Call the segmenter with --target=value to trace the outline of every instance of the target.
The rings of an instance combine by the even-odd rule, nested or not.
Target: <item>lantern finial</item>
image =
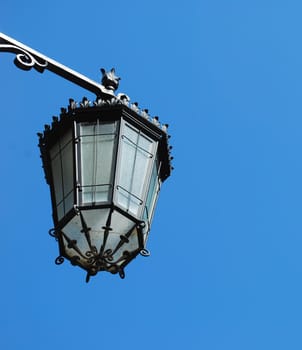
[[[116,76],[115,73],[115,69],[113,68],[108,72],[106,72],[104,68],[101,68],[102,76],[101,84],[102,82],[102,84],[106,89],[114,91],[117,90],[117,89],[119,85],[119,81],[121,78]]]

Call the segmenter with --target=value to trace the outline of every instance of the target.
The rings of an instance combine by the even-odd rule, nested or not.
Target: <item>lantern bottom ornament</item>
[[[157,117],[150,118],[146,110],[140,110],[136,104],[130,104],[128,96],[120,94],[109,98],[98,98],[92,103],[85,97],[80,104],[70,99],[68,108],[62,108],[60,117],[53,117],[52,125],[45,125],[43,133],[38,133],[42,162],[46,180],[50,188],[54,226],[49,232],[58,242],[60,256],[54,261],[60,265],[65,259],[87,271],[87,281],[102,270],[125,277],[124,267],[138,255],[149,256],[146,245],[161,185],[170,175],[172,169],[170,151],[168,143],[167,125],[160,124]]]
[[[54,229],[50,230],[50,234],[58,240],[61,254],[55,261],[58,265],[64,263],[64,257],[70,260],[71,264],[80,266],[87,271],[86,282],[100,271],[107,271],[113,274],[118,273],[122,279],[125,277],[124,268],[130,261],[136,257],[139,253],[144,256],[150,256],[148,250],[144,248],[144,232],[145,224],[143,221],[138,223],[126,217],[116,209],[112,208],[104,209],[94,209],[82,210],[75,207],[75,215],[63,229],[57,231]],[[87,221],[91,225],[89,227]]]

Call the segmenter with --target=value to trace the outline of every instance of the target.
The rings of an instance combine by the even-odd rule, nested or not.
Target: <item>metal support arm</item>
[[[0,52],[10,52],[16,54],[14,62],[18,68],[25,70],[29,70],[34,67],[38,72],[43,73],[45,69],[46,69],[82,87],[83,88],[92,92],[98,97],[106,97],[115,96],[113,91],[98,83],[77,72],[34,50],[2,33],[0,33]],[[104,76],[103,70],[102,72]]]

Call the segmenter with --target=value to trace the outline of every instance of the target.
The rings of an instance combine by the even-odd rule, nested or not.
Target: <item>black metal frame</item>
[[[46,125],[43,133],[39,133],[39,145],[47,182],[52,185],[53,181],[50,166],[49,150],[58,138],[58,135],[63,135],[68,129],[73,128],[73,149],[74,165],[78,167],[78,161],[76,153],[76,148],[77,136],[75,132],[78,124],[82,122],[95,122],[97,119],[103,122],[110,121],[117,121],[119,125],[118,129],[118,143],[121,136],[120,123],[124,120],[144,133],[159,144],[156,150],[157,158],[161,165],[159,172],[159,177],[162,182],[170,175],[171,167],[168,157],[169,153],[168,138],[167,134],[157,126],[150,121],[143,118],[136,112],[116,99],[99,106],[92,105],[78,108],[62,108],[60,117],[55,117],[52,125]],[[149,232],[149,225],[143,230],[144,223],[141,218],[136,217],[114,204],[114,198],[109,204],[83,205],[78,201],[76,175],[74,172],[74,194],[75,206],[59,220],[56,214],[55,194],[51,192],[55,228],[51,231],[51,235],[57,239],[59,244],[59,256],[56,260],[57,264],[63,263],[64,258],[70,259],[65,253],[63,241],[64,233],[60,230],[76,215],[80,215],[83,210],[103,209],[110,208],[110,212],[117,211],[132,221],[134,226],[129,233],[130,234],[136,225],[138,236],[139,249],[128,255],[121,258],[125,260],[121,266],[117,266],[116,262],[109,263],[112,258],[111,252],[98,252],[91,250],[85,258],[91,260],[91,263],[99,265],[98,270],[93,265],[90,269],[82,265],[78,260],[71,260],[72,265],[79,265],[87,271],[87,282],[90,277],[100,271],[105,270],[105,265],[110,266],[107,270],[113,273],[118,273],[124,279],[124,267],[140,253],[144,256],[150,255],[145,247],[144,236],[146,230]],[[73,248],[77,250],[76,241],[67,243]],[[126,233],[121,239],[119,246],[128,238]],[[109,232],[109,226],[104,227],[105,237]],[[87,241],[89,244],[89,233],[87,233]],[[119,145],[116,145],[116,152],[118,151]],[[116,167],[113,174],[116,175]],[[84,226],[82,231],[85,232]],[[115,157],[117,161],[117,153]]]
[[[14,62],[17,67],[27,71],[33,68],[42,73],[48,70],[70,81],[95,94],[97,99],[91,104],[85,96],[79,106],[71,98],[68,108],[62,108],[60,117],[53,117],[52,125],[46,125],[43,133],[38,133],[42,161],[46,180],[49,185],[53,182],[48,151],[51,145],[55,143],[57,136],[64,133],[67,129],[72,128],[74,165],[78,165],[76,141],[77,136],[76,123],[93,121],[99,118],[103,121],[119,121],[123,119],[143,132],[158,143],[157,156],[160,163],[159,176],[162,182],[170,175],[172,169],[170,152],[170,148],[168,144],[167,125],[160,125],[157,117],[151,118],[146,110],[139,110],[137,103],[130,104],[128,95],[122,94],[115,95],[114,92],[117,88],[120,80],[115,74],[114,68],[109,73],[101,69],[103,76],[101,84],[98,83],[42,54],[0,32],[0,52],[8,52],[16,54]],[[60,221],[56,215],[55,196],[51,185],[52,192],[53,219],[56,227],[48,232],[58,240],[60,255],[56,260],[56,264],[61,264],[66,257],[75,265],[82,265],[76,260],[72,261],[65,253],[63,241],[64,233],[60,230],[76,215],[81,215],[82,231],[85,235],[90,251],[86,253],[86,258],[91,260],[91,268],[81,266],[87,270],[87,280],[98,272],[104,270],[105,263],[111,265],[110,269],[106,268],[109,272],[118,273],[124,279],[124,267],[140,253],[144,256],[148,256],[149,252],[144,245],[144,229],[142,221],[118,207],[114,205],[113,198],[110,204],[90,206],[75,205]],[[131,219],[138,233],[139,249],[126,256],[122,257],[125,261],[119,266],[112,262],[113,252],[106,251],[96,252],[90,243],[89,229],[80,210],[108,208],[111,210],[104,228],[104,238],[109,235],[111,216],[114,210]],[[76,175],[77,169],[74,169],[74,203],[79,203],[79,199],[76,181]],[[132,231],[120,236],[121,240],[116,249],[125,243]],[[75,241],[67,242],[72,248],[77,249]],[[150,228],[148,224],[148,232]]]
[[[68,238],[61,229],[54,229],[50,230],[50,235],[58,241],[59,249],[59,255],[55,260],[55,262],[58,266],[64,262],[65,258],[70,261],[72,265],[79,266],[87,271],[86,282],[89,282],[90,277],[95,275],[100,271],[108,271],[114,274],[118,273],[122,279],[125,277],[124,267],[140,254],[143,256],[148,256],[150,255],[149,251],[145,248],[143,241],[143,235],[142,231],[143,227],[143,223],[138,221],[126,234],[120,236],[121,240],[113,251],[105,251],[102,247],[99,253],[89,242],[91,239],[89,233],[90,228],[88,228],[83,218],[82,211],[86,208],[75,208],[74,215],[81,215],[82,230],[90,247],[90,251],[86,252],[85,256],[81,254],[91,266],[88,268],[80,263],[77,259],[71,259],[65,254],[63,238]],[[118,261],[113,261],[113,254],[125,243],[127,243],[129,236],[132,232],[135,226],[138,232],[139,248],[133,252],[121,257]],[[111,220],[111,216],[115,210],[124,215],[126,214],[118,207],[112,205],[107,207],[110,211],[107,220],[106,226],[103,227],[104,231],[104,240],[102,246],[105,247],[108,236],[111,229],[110,224]],[[79,253],[81,251],[77,249],[77,242],[71,241],[68,244]],[[120,265],[116,264],[124,259],[124,262]],[[90,207],[86,209],[98,209],[95,207]]]
[[[0,32],[0,52],[6,52],[15,53],[16,55],[14,62],[17,67],[23,70],[29,70],[33,68],[42,74],[46,69],[68,80],[73,83],[82,87],[87,90],[93,92],[97,96],[102,96],[113,97],[114,95],[113,91],[104,87],[103,85],[99,84],[83,75],[38,52],[16,40]]]

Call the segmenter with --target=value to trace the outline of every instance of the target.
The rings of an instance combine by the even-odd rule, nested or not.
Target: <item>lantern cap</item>
[[[138,102],[131,102],[129,96],[124,93],[120,93],[110,99],[106,98],[97,97],[94,101],[90,101],[87,97],[83,97],[79,103],[72,98],[70,98],[67,108],[63,107],[61,109],[60,117],[54,116],[51,125],[45,124],[43,133],[36,133],[39,137],[39,144],[42,153],[43,145],[47,139],[56,133],[56,129],[61,127],[62,122],[68,125],[74,120],[77,120],[82,114],[86,116],[90,113],[94,115],[95,111],[104,112],[116,110],[117,111],[124,110],[130,119],[131,117],[139,123],[145,125],[150,131],[157,135],[162,151],[159,155],[162,159],[161,177],[162,181],[169,177],[173,169],[174,169],[171,163],[173,158],[171,154],[172,146],[169,145],[170,136],[168,133],[169,124],[161,123],[158,116],[150,116],[148,108],[140,109]],[[102,112],[99,117],[102,118]]]
[[[118,89],[120,77],[116,76],[115,71],[115,69],[113,68],[109,71],[108,72],[103,68],[101,68],[102,78],[101,82],[104,87],[108,90],[116,91]]]

